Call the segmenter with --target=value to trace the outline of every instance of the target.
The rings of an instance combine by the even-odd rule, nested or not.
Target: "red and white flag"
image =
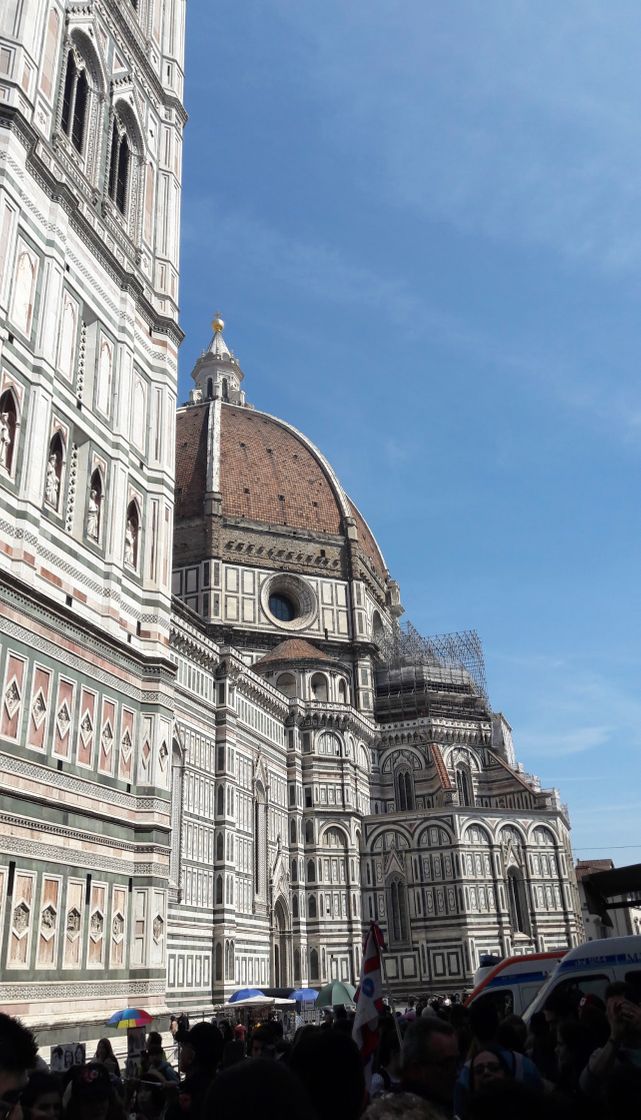
[[[379,926],[373,921],[366,937],[362,961],[360,982],[354,999],[356,1010],[352,1036],[359,1048],[363,1063],[366,1083],[368,1091],[373,1069],[373,1061],[379,1042],[379,1019],[383,1012],[381,952],[384,947],[384,939]]]

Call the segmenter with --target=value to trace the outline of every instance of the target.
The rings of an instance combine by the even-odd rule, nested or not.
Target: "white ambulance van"
[[[467,1007],[478,1000],[490,1002],[496,1007],[500,1020],[512,1014],[522,1015],[568,950],[564,948],[555,951],[515,956],[505,958],[490,968],[479,969],[475,976],[476,986],[465,1001]]]
[[[581,996],[594,995],[602,999],[609,984],[616,981],[626,981],[641,996],[641,936],[630,935],[623,937],[601,939],[585,943],[570,950],[565,954],[525,1011],[523,1017],[528,1023],[534,1013],[543,1009],[551,994],[557,992],[579,992]]]

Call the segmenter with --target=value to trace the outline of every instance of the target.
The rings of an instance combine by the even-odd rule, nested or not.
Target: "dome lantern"
[[[227,402],[241,405],[245,403],[245,394],[240,388],[244,375],[234,354],[227,346],[223,334],[225,324],[220,311],[215,311],[211,325],[213,333],[208,347],[199,357],[192,372],[195,387],[191,393],[191,403],[198,403],[208,400],[220,399]]]

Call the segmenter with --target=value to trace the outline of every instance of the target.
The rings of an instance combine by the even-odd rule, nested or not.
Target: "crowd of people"
[[[136,1076],[124,1076],[109,1039],[100,1039],[94,1058],[59,1075],[51,1074],[40,1057],[34,1035],[18,1020],[0,1013],[0,1120],[180,1120],[234,1120],[247,1115],[273,1120],[524,1120],[630,1120],[641,1113],[641,997],[625,983],[613,983],[601,999],[576,993],[558,992],[527,1025],[516,1015],[501,1020],[491,1000],[480,1000],[467,1008],[455,1000],[410,1001],[402,1016],[387,1012],[381,1022],[373,1075],[367,1082],[361,1054],[352,1038],[352,1018],[344,1008],[335,1008],[322,1025],[303,1025],[287,1040],[277,1018],[247,1028],[227,1022],[172,1023],[178,1070],[167,1057],[160,1034],[150,1031]]]

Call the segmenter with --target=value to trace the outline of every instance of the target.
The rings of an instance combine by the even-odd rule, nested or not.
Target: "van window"
[[[475,1005],[483,1004],[487,1006],[489,1004],[493,1005],[497,1012],[499,1019],[502,1020],[514,1013],[513,992],[509,989],[502,989],[494,991],[487,991],[474,1000]]]
[[[636,970],[634,971],[630,971],[625,974],[625,982],[629,984],[635,993],[635,998],[641,1003],[641,970]]]
[[[611,982],[610,976],[602,974],[590,974],[568,978],[557,985],[547,994],[551,996],[558,993],[571,994],[577,993],[577,1000],[583,996],[594,995],[604,1001],[606,989]]]

